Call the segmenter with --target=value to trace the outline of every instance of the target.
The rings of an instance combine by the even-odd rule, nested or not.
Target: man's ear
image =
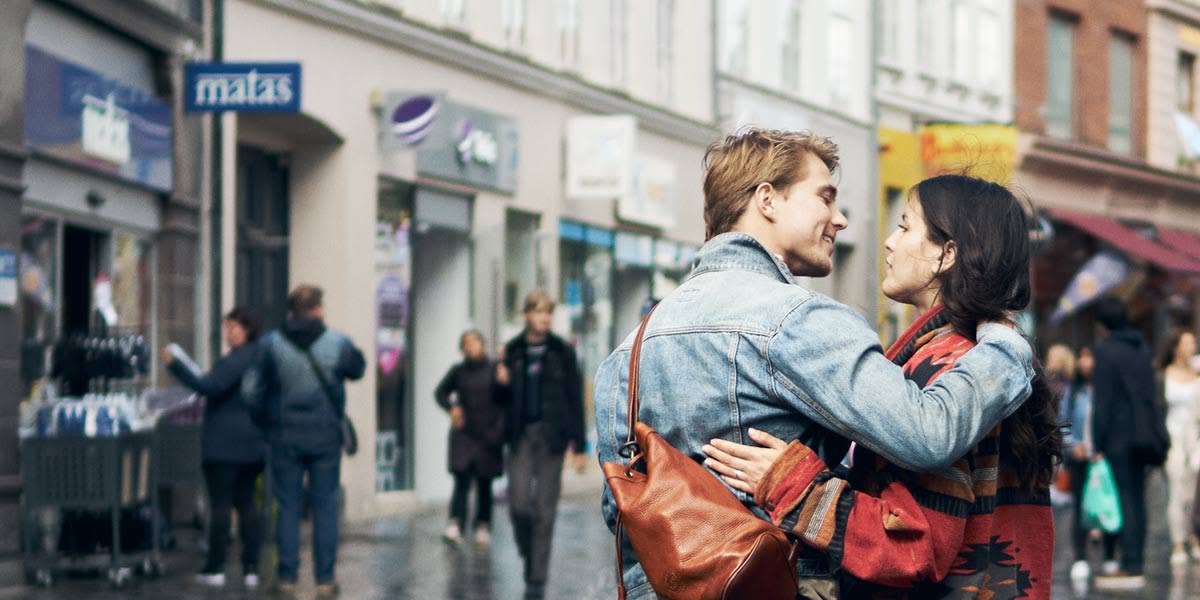
[[[772,222],[775,220],[776,206],[775,190],[772,184],[768,182],[762,182],[756,187],[751,198],[751,209],[755,210],[767,220]]]
[[[935,275],[941,275],[949,271],[954,265],[956,261],[957,249],[957,245],[953,240],[946,242],[943,246],[942,256],[939,262]]]

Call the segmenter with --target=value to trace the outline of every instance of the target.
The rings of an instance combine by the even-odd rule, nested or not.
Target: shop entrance
[[[65,225],[63,232],[63,262],[62,281],[64,297],[73,300],[62,304],[62,330],[67,334],[77,334],[102,333],[96,331],[103,321],[96,311],[107,307],[96,306],[93,290],[101,274],[111,270],[108,263],[110,236],[106,233],[72,225]]]
[[[235,303],[254,307],[262,317],[264,332],[283,325],[287,313],[289,233],[289,174],[285,158],[248,146],[239,146],[237,153],[237,261],[236,270]]]

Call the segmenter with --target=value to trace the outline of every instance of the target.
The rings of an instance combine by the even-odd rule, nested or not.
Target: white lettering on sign
[[[129,132],[130,126],[128,112],[115,104],[114,94],[109,94],[105,100],[91,95],[85,95],[83,104],[81,146],[84,153],[121,165],[130,161],[131,151]]]
[[[294,98],[292,74],[260,74],[253,69],[246,73],[205,73],[197,76],[195,93],[196,105],[203,107],[288,105]]]
[[[474,162],[486,166],[492,166],[498,160],[499,148],[495,135],[489,132],[473,128],[458,144],[457,149],[460,162],[464,164]]]

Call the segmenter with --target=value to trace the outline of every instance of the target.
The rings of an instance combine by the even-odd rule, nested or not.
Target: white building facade
[[[836,177],[839,186],[838,203],[851,224],[837,239],[832,276],[805,282],[808,286],[839,299],[870,317],[875,311],[874,285],[863,285],[876,280],[874,223],[875,189],[874,117],[871,96],[871,42],[873,34],[870,0],[831,2],[816,0],[718,0],[717,91],[719,122],[726,133],[748,125],[774,129],[807,130],[833,138],[840,147],[841,171]]]
[[[551,0],[229,0],[220,19],[226,61],[293,61],[302,64],[301,112],[287,115],[227,114],[221,117],[222,311],[263,289],[273,298],[301,281],[325,287],[329,326],[347,332],[367,353],[369,365],[364,381],[349,385],[348,411],[358,428],[363,451],[343,463],[349,518],[364,518],[397,511],[415,501],[448,498],[452,481],[445,466],[448,420],[434,402],[433,388],[457,359],[459,334],[470,327],[482,331],[494,347],[521,330],[521,299],[541,287],[560,299],[554,329],[576,344],[584,365],[590,422],[590,378],[599,362],[637,321],[641,305],[676,285],[703,239],[701,157],[719,132],[713,124],[712,17],[709,3]]]

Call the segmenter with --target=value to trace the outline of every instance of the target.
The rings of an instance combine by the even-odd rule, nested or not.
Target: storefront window
[[[149,334],[150,296],[150,260],[151,248],[149,243],[131,235],[119,232],[115,237],[116,241],[112,277],[113,302],[117,317],[116,327],[123,332],[145,335]]]
[[[585,380],[590,381],[599,365],[613,349],[612,262],[613,232],[601,229],[563,221],[560,225],[561,246],[560,250],[561,304],[568,321],[568,337],[574,342]]]
[[[412,276],[412,257],[410,236],[412,223],[412,186],[388,181],[379,191],[375,249],[377,378],[376,490],[380,492],[408,489],[412,487],[412,426],[412,408],[410,398],[409,313]]]

